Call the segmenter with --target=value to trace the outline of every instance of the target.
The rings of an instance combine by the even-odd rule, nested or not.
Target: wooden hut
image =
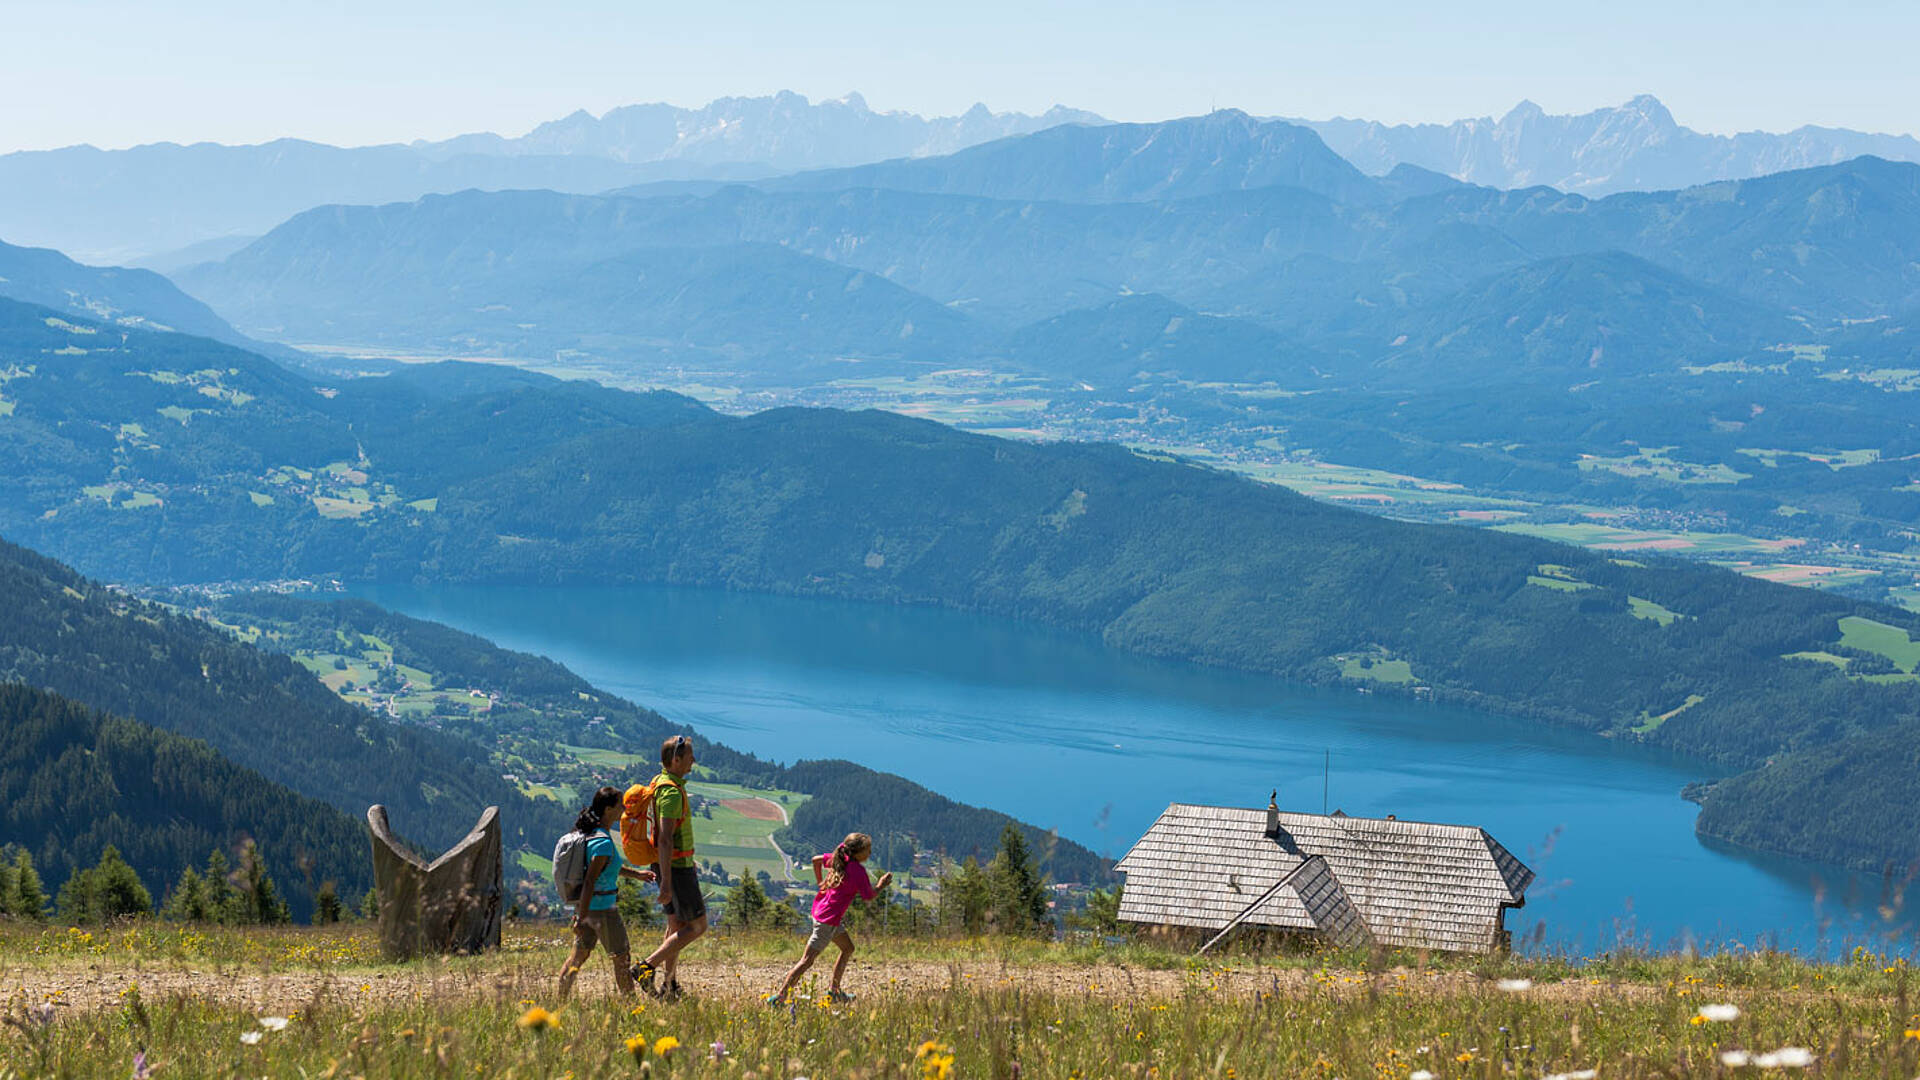
[[[1321,935],[1340,944],[1371,944],[1461,952],[1486,952],[1507,947],[1506,909],[1520,907],[1534,874],[1481,827],[1285,812],[1271,802],[1265,810],[1172,803],[1116,866],[1127,877],[1118,918],[1130,923],[1184,928],[1208,935],[1202,952],[1240,927],[1266,927]]]

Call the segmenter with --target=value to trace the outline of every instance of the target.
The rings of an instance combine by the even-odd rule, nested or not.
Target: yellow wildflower
[[[643,1061],[648,1051],[649,1043],[644,1035],[636,1035],[625,1040],[625,1047],[638,1065]]]
[[[522,1015],[517,1022],[517,1026],[524,1030],[543,1031],[550,1029],[557,1029],[559,1025],[557,1015],[537,1006]]]
[[[1456,1062],[1464,1064],[1473,1061],[1473,1055],[1471,1052],[1463,1051],[1455,1057]]]
[[[656,1040],[652,1048],[655,1055],[665,1057],[669,1055],[681,1045],[679,1040],[671,1035],[665,1035]]]

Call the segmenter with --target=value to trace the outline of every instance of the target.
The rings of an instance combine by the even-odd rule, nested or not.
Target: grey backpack
[[[562,901],[568,903],[577,903],[584,885],[587,866],[587,845],[591,834],[570,830],[557,841],[552,857],[553,879]]]

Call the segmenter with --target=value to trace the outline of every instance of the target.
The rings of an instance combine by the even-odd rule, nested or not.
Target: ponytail
[[[608,786],[598,789],[587,807],[581,811],[574,825],[574,831],[581,833],[591,833],[602,828],[601,820],[606,807],[622,803],[622,793],[614,787]]]
[[[822,875],[821,884],[823,889],[835,889],[845,881],[845,867],[851,861],[864,858],[871,851],[872,841],[867,834],[856,832],[850,834],[835,848]]]

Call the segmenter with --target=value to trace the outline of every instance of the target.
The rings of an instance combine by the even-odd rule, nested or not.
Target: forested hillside
[[[186,867],[198,867],[214,851],[231,854],[251,840],[300,921],[311,916],[316,891],[330,881],[339,895],[354,903],[372,885],[366,827],[355,818],[228,761],[206,743],[80,706],[57,695],[15,683],[0,685],[0,844],[28,850],[47,890],[55,893],[74,871],[95,865],[108,845],[117,849],[156,900],[164,896]]]
[[[467,739],[388,721],[341,701],[292,661],[256,650],[207,625],[111,591],[46,558],[0,540],[0,679],[47,689],[73,701],[205,743],[234,763],[357,818],[373,803],[386,803],[400,832],[437,851],[463,836],[487,805],[500,805],[506,830],[519,842],[534,843],[564,832],[572,811],[527,799],[490,768],[484,749]]]

